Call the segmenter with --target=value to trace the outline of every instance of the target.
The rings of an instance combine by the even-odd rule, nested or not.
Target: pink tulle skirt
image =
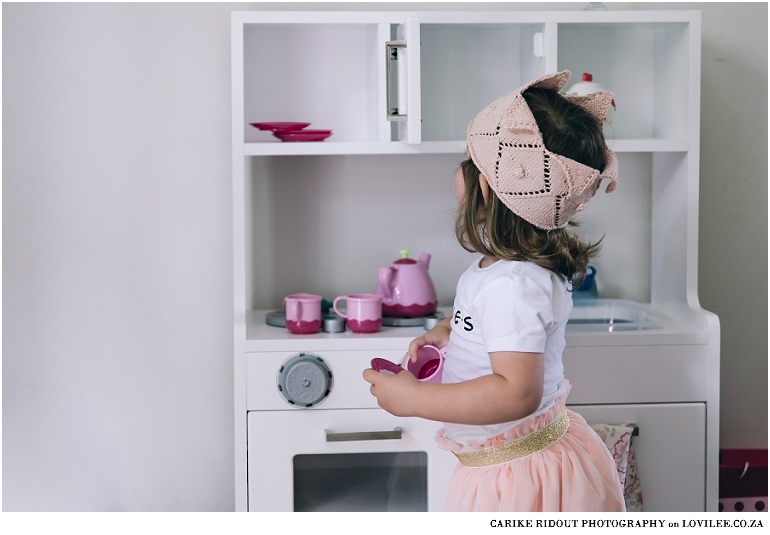
[[[558,441],[545,449],[527,457],[487,467],[468,467],[459,463],[451,479],[445,511],[514,512],[625,512],[623,493],[612,456],[598,435],[580,415],[568,409],[570,424],[566,434]],[[444,437],[441,429],[436,438],[440,448],[458,453],[482,450],[516,440],[544,427],[556,419],[564,408],[567,395],[556,399],[555,405],[545,413],[526,420],[502,434],[479,444],[460,445]],[[568,395],[570,387],[566,380]]]

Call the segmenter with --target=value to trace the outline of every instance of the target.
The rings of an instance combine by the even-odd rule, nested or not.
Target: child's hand
[[[416,415],[416,395],[421,384],[411,373],[403,372],[393,375],[378,372],[372,369],[365,369],[362,377],[371,384],[370,391],[377,399],[379,406],[391,414],[404,417]]]
[[[448,345],[451,332],[451,318],[446,318],[440,321],[437,325],[423,335],[411,341],[407,353],[402,362],[402,366],[405,367],[407,359],[411,359],[412,363],[417,363],[417,351],[422,347],[426,345],[432,345],[440,349]]]

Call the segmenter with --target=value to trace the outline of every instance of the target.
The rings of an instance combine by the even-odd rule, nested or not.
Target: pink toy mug
[[[382,320],[382,297],[376,294],[354,294],[346,296],[340,296],[336,298],[333,303],[334,311],[340,316],[346,319],[347,326],[352,331],[358,333],[371,333],[376,332],[381,328]],[[340,311],[337,304],[341,301],[346,301],[346,308],[345,312]]]
[[[289,331],[295,334],[312,334],[319,331],[321,327],[321,296],[304,293],[290,295],[285,297],[286,309],[286,326]]]
[[[447,347],[440,349],[431,345],[425,345],[418,349],[417,354],[417,362],[413,362],[409,358],[406,363],[406,369],[421,381],[424,382],[442,383],[443,368]]]
[[[447,347],[439,349],[431,345],[427,345],[420,348],[417,355],[418,357],[416,364],[407,359],[406,369],[422,382],[442,383],[444,356]],[[397,374],[405,369],[393,362],[380,358],[376,358],[371,361],[372,368],[376,371],[391,374]]]

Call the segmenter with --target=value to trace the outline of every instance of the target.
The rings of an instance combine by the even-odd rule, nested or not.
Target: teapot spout
[[[428,252],[423,252],[417,261],[418,264],[426,271],[428,271],[431,258],[431,256]]]

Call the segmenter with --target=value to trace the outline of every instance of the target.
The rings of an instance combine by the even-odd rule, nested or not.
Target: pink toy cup
[[[382,320],[382,297],[376,294],[354,294],[346,296],[340,296],[335,298],[333,304],[334,311],[340,316],[346,319],[347,326],[352,331],[358,333],[371,333],[376,332],[381,328]],[[346,301],[346,309],[343,313],[338,307],[339,301]]]
[[[321,296],[304,293],[290,295],[285,297],[286,309],[286,326],[289,331],[295,334],[311,334],[319,331],[321,327]]]
[[[426,382],[441,383],[442,379],[444,360],[444,355],[446,351],[446,347],[440,349],[431,345],[425,345],[420,348],[417,353],[417,362],[412,362],[411,359],[407,360],[406,369],[421,381]]]

